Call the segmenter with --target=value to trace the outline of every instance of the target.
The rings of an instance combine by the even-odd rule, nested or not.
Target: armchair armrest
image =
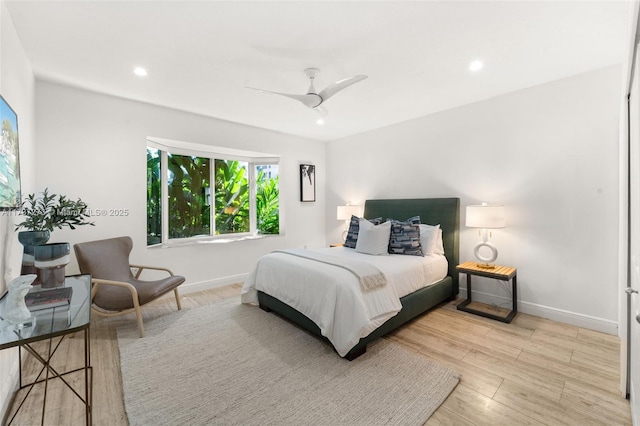
[[[132,295],[134,302],[134,306],[138,300],[138,293],[136,288],[131,284],[127,282],[115,281],[111,280],[99,279],[92,279],[91,302],[95,296],[100,285],[112,285],[117,286],[124,287],[129,289]]]
[[[139,330],[140,334],[140,337],[144,337],[144,329],[137,289],[131,284],[126,282],[101,279],[92,279],[92,283],[91,300],[92,305],[99,286],[102,285],[107,285],[118,286],[128,288],[131,293],[132,301],[133,305],[133,309],[126,309],[121,312],[135,311]]]
[[[130,264],[130,268],[137,268],[137,273],[135,274],[135,278],[138,279],[144,269],[163,271],[167,272],[170,276],[174,276],[175,275],[171,269],[163,267],[149,266],[148,265]]]

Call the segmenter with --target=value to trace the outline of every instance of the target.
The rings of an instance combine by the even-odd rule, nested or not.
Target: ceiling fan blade
[[[264,93],[269,94],[273,94],[283,96],[299,101],[309,108],[313,108],[318,106],[323,101],[318,95],[314,94],[299,95],[295,94],[291,94],[276,92],[250,87],[246,87],[246,88],[258,91]]]
[[[358,75],[354,76],[348,77],[338,81],[331,84],[321,91],[318,95],[322,98],[323,102],[327,100],[332,96],[349,86],[363,80],[368,77],[365,75]]]

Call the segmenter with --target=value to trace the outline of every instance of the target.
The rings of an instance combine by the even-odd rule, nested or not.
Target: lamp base
[[[490,242],[486,241],[482,241],[475,246],[474,251],[475,256],[480,262],[477,263],[477,267],[485,269],[492,269],[496,267],[492,263],[497,259],[498,253],[497,248]],[[481,256],[480,249],[485,246],[490,252],[490,256]]]

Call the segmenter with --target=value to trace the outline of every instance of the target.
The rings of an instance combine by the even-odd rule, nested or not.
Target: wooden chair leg
[[[178,310],[181,310],[181,304],[179,296],[178,289],[176,288],[175,287],[174,292],[176,301]]]
[[[143,320],[141,310],[138,302],[135,298],[134,301],[134,306],[136,314],[137,321],[138,327],[140,334],[140,338],[144,337],[144,331]]]

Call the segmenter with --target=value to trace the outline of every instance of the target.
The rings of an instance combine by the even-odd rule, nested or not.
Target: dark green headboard
[[[443,243],[446,257],[448,261],[448,271],[453,280],[454,295],[458,295],[458,273],[455,268],[459,263],[459,238],[460,216],[460,198],[429,198],[427,199],[401,199],[369,200],[365,201],[364,218],[371,218],[381,217],[385,220],[391,218],[402,221],[417,215],[421,217],[421,223],[440,226],[443,231]]]

